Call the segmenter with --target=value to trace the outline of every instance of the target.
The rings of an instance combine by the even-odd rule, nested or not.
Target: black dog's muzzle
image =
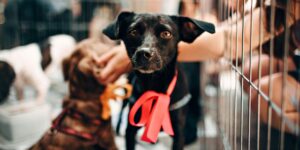
[[[145,60],[148,61],[152,59],[154,55],[154,51],[152,50],[149,49],[151,48],[144,48],[142,49],[137,51],[136,54],[137,59],[141,60]]]
[[[154,48],[143,47],[143,48],[138,49],[135,53],[132,58],[133,65],[135,69],[140,70],[142,70],[146,72],[151,72],[156,71],[162,69],[163,65],[163,62],[161,57],[158,53],[158,51]]]

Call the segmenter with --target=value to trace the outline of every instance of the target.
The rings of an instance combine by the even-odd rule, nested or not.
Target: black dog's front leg
[[[186,119],[185,115],[186,111],[186,107],[182,108],[179,108],[181,109],[175,110],[170,112],[171,116],[171,119],[173,127],[174,133],[172,149],[175,150],[183,150],[184,148],[184,133],[185,119]]]
[[[128,120],[127,124],[126,133],[126,150],[133,150],[135,149],[136,139],[136,135],[139,128],[139,127],[132,126],[129,122]],[[141,114],[141,110],[139,109],[136,114],[135,119],[136,123],[138,120],[136,119],[140,118]],[[131,109],[133,105],[134,104],[130,104],[130,111]]]
[[[136,140],[135,140],[137,132],[139,128],[133,126],[128,122],[126,130],[126,150],[134,150],[135,148]]]

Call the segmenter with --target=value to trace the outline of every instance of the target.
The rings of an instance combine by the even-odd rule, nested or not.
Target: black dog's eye
[[[138,31],[134,29],[134,30],[129,31],[129,35],[132,37],[136,37],[138,35]]]
[[[164,31],[160,33],[160,37],[164,39],[171,39],[172,37],[172,36],[171,32],[167,31]]]

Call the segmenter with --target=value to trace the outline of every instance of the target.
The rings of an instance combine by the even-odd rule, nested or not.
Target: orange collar
[[[109,119],[110,115],[110,110],[109,101],[110,99],[114,99],[114,100],[118,98],[121,99],[125,99],[130,97],[132,92],[132,86],[129,84],[118,85],[114,84],[108,84],[103,93],[100,97],[100,103],[102,104],[103,110],[101,115],[102,119],[106,120]],[[116,88],[117,89],[119,88],[123,88],[125,90],[126,94],[124,95],[120,95],[115,92]]]

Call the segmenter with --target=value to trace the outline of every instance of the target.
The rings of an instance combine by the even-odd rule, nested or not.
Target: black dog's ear
[[[121,22],[126,19],[134,16],[136,14],[132,12],[121,12],[117,18],[116,20],[103,30],[103,33],[111,39],[114,40],[120,39],[120,32]]]
[[[177,23],[179,29],[180,35],[180,40],[190,43],[191,43],[200,35],[204,32],[215,33],[215,28],[213,24],[206,22],[189,18],[188,17],[178,16],[171,16],[172,20]]]

